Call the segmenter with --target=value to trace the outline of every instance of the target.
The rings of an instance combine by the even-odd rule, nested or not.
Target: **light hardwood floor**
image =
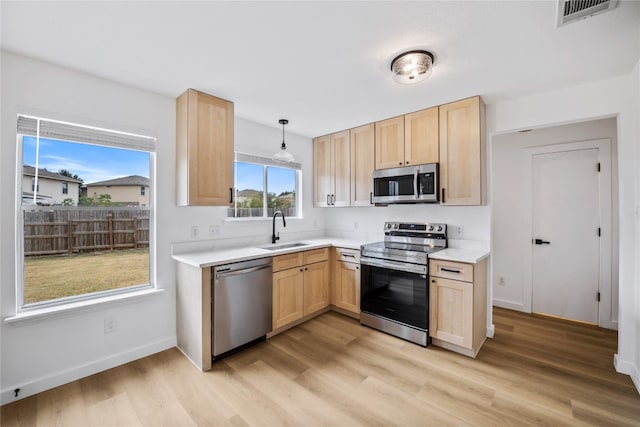
[[[477,425],[481,426],[564,425],[640,425],[640,397],[629,377],[615,373],[611,363],[617,344],[617,333],[613,331],[499,309],[494,309],[495,337],[487,341],[475,360],[431,346],[426,349],[359,325],[355,320],[330,312],[233,356],[216,363],[211,371],[202,374],[175,348],[4,406],[1,411],[3,426],[88,425],[127,426],[131,425],[310,426],[320,425],[415,426]]]

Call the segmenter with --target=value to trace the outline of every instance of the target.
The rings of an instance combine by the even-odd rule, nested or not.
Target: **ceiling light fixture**
[[[434,57],[432,53],[424,50],[412,50],[401,54],[394,58],[391,63],[391,70],[394,75],[394,80],[399,83],[406,84],[416,83],[426,79],[431,73]]]
[[[293,162],[295,161],[294,157],[291,153],[287,151],[285,141],[285,125],[289,123],[287,119],[280,119],[279,122],[282,126],[283,138],[281,146],[281,150],[273,155],[273,159],[286,162]]]

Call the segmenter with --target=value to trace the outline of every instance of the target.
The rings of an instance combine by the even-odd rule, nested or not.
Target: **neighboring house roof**
[[[149,186],[149,178],[137,175],[129,176],[108,180],[85,184],[86,187],[103,186]]]
[[[38,178],[44,178],[75,183],[82,183],[82,180],[70,177],[46,170],[47,169],[38,168]],[[23,175],[28,176],[35,176],[35,167],[28,165],[23,165]]]

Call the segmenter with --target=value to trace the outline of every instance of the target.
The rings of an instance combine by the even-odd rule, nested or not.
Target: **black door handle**
[[[549,241],[545,241],[541,239],[535,239],[535,244],[538,245],[546,244],[550,244],[550,242]]]

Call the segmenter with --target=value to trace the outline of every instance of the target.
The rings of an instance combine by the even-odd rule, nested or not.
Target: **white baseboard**
[[[630,376],[637,390],[640,395],[640,372],[638,367],[629,362],[620,359],[617,353],[614,356],[614,366],[615,370],[619,373],[625,374]]]
[[[531,311],[526,310],[523,304],[521,303],[517,303],[509,301],[497,299],[493,298],[493,305],[499,307],[513,310],[528,313]]]
[[[60,372],[22,384],[14,384],[2,390],[0,394],[0,404],[6,404],[59,386],[130,362],[171,348],[176,346],[177,342],[177,338],[175,336],[109,356],[105,358],[74,367],[70,369]],[[18,397],[15,396],[15,389],[19,389]]]
[[[495,324],[492,324],[487,327],[487,338],[493,338],[495,334]]]

